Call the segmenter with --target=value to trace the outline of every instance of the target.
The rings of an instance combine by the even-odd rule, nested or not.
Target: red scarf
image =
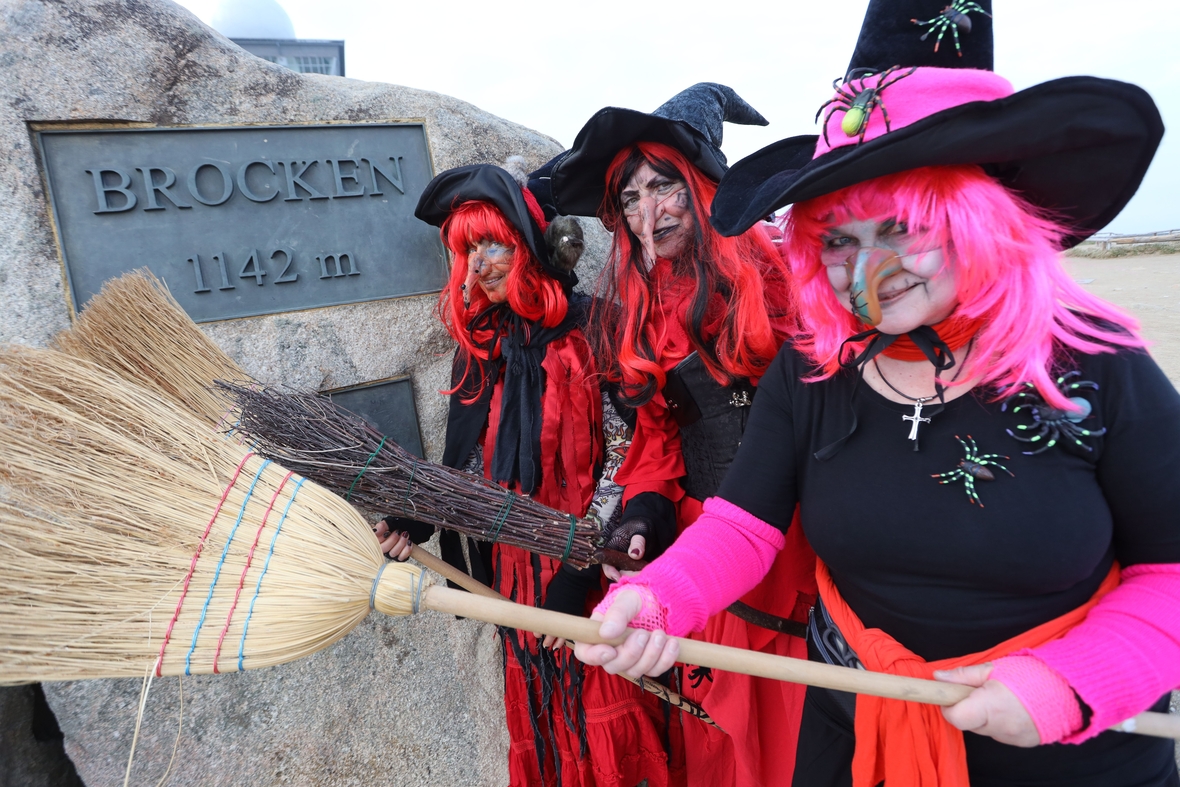
[[[952,352],[957,351],[968,343],[984,324],[981,318],[969,318],[954,314],[938,323],[931,326]],[[907,335],[902,335],[883,351],[883,355],[896,360],[911,362],[927,360],[923,353]]]

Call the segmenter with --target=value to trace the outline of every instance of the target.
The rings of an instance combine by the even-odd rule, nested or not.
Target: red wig
[[[458,205],[442,225],[441,237],[452,255],[451,276],[441,293],[436,312],[449,333],[459,344],[461,357],[466,361],[465,369],[455,388],[445,392],[449,394],[461,388],[470,371],[471,358],[490,360],[498,357],[500,352],[497,328],[508,316],[503,309],[496,310],[481,287],[475,283],[468,294],[469,305],[464,305],[462,288],[468,273],[468,250],[482,240],[491,240],[513,249],[513,261],[507,276],[507,303],[502,305],[527,323],[538,323],[545,327],[554,327],[565,319],[568,307],[567,297],[559,282],[545,274],[520,234],[494,205],[482,201],[469,201]],[[473,330],[472,322],[484,312],[489,312],[491,321]],[[471,397],[478,396],[478,388]]]
[[[664,317],[683,321],[691,343],[717,382],[726,385],[743,378],[759,379],[784,340],[795,331],[789,275],[775,246],[760,226],[731,239],[722,236],[709,225],[708,217],[717,186],[675,149],[661,143],[641,142],[618,151],[607,172],[606,195],[599,215],[607,229],[614,233],[610,257],[600,283],[594,317],[599,356],[611,379],[621,384],[624,402],[637,406],[646,402],[666,383],[659,356],[662,340],[657,329]],[[659,281],[645,262],[640,242],[623,217],[617,198],[636,171],[645,163],[658,173],[686,183],[695,219],[693,244],[672,265],[672,281]]]
[[[1143,347],[1135,318],[1082,289],[1065,270],[1059,252],[1063,228],[986,174],[978,165],[919,168],[874,179],[795,205],[789,212],[782,249],[796,278],[799,315],[804,332],[795,343],[820,369],[813,379],[825,379],[838,371],[840,347],[846,338],[866,328],[840,304],[829,283],[821,258],[824,230],[850,220],[894,219],[921,230],[925,246],[941,248],[946,265],[955,266],[958,300],[956,315],[983,322],[960,376],[962,384],[974,378],[998,390],[1030,381],[1052,407],[1075,410],[1054,384],[1054,367],[1069,350],[1087,354],[1115,351],[1118,347]]]

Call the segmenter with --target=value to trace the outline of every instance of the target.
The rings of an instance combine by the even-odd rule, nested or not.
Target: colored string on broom
[[[213,674],[219,674],[219,659],[225,637],[230,627],[245,581],[248,572],[252,564],[254,553],[271,512],[287,481],[295,474],[288,472],[283,478],[271,499],[263,516],[247,555],[247,559],[239,580],[232,603],[225,622],[220,633],[213,660]]]
[[[209,534],[229,494],[246,463],[254,453],[248,451],[239,463],[212,515],[198,544],[183,582],[181,594],[172,617],[167,627],[155,667],[156,676],[161,677],[164,653],[166,648],[169,643],[174,626],[179,616],[190,585],[191,579],[195,571],[197,563]]]
[[[237,666],[239,672],[243,670],[244,647],[251,619],[254,613],[255,606],[261,591],[263,580],[268,571],[278,537],[287,518],[292,505],[306,479],[300,478],[296,485],[272,536],[266,560],[260,573],[243,628],[243,631],[239,647]]]
[[[380,442],[377,447],[368,457],[364,465],[353,481],[348,490],[344,496],[345,500],[350,500],[352,492],[356,485],[367,470],[374,459],[380,452],[386,441],[387,437],[383,435]]]
[[[257,471],[246,493],[234,524],[227,539],[214,573],[205,602],[202,607],[198,621],[193,633],[193,639],[185,658],[185,675],[191,675],[191,659],[196,648],[199,635],[205,621],[209,606],[214,596],[215,591],[225,561],[259,479],[266,468],[271,464],[271,460],[265,460]]]

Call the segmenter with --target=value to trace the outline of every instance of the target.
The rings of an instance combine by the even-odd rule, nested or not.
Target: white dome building
[[[297,39],[290,17],[277,0],[222,0],[212,18],[212,27],[250,53],[276,64],[304,73],[344,76],[344,40]]]
[[[287,13],[276,0],[221,0],[212,20],[212,26],[228,38],[288,40],[296,39],[293,25]]]

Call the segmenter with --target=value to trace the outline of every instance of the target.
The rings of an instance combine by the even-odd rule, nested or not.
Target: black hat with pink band
[[[783,139],[733,164],[722,180],[712,206],[711,222],[722,235],[735,236],[783,206],[821,196],[869,179],[925,166],[977,164],[1011,190],[1047,211],[1068,230],[1063,246],[1074,246],[1110,222],[1134,195],[1163,136],[1163,121],[1149,94],[1133,84],[1083,75],[1056,79],[1016,92],[1008,81],[993,72],[991,1],[871,0],[847,74],[833,84],[837,93],[819,108],[820,134]]]

